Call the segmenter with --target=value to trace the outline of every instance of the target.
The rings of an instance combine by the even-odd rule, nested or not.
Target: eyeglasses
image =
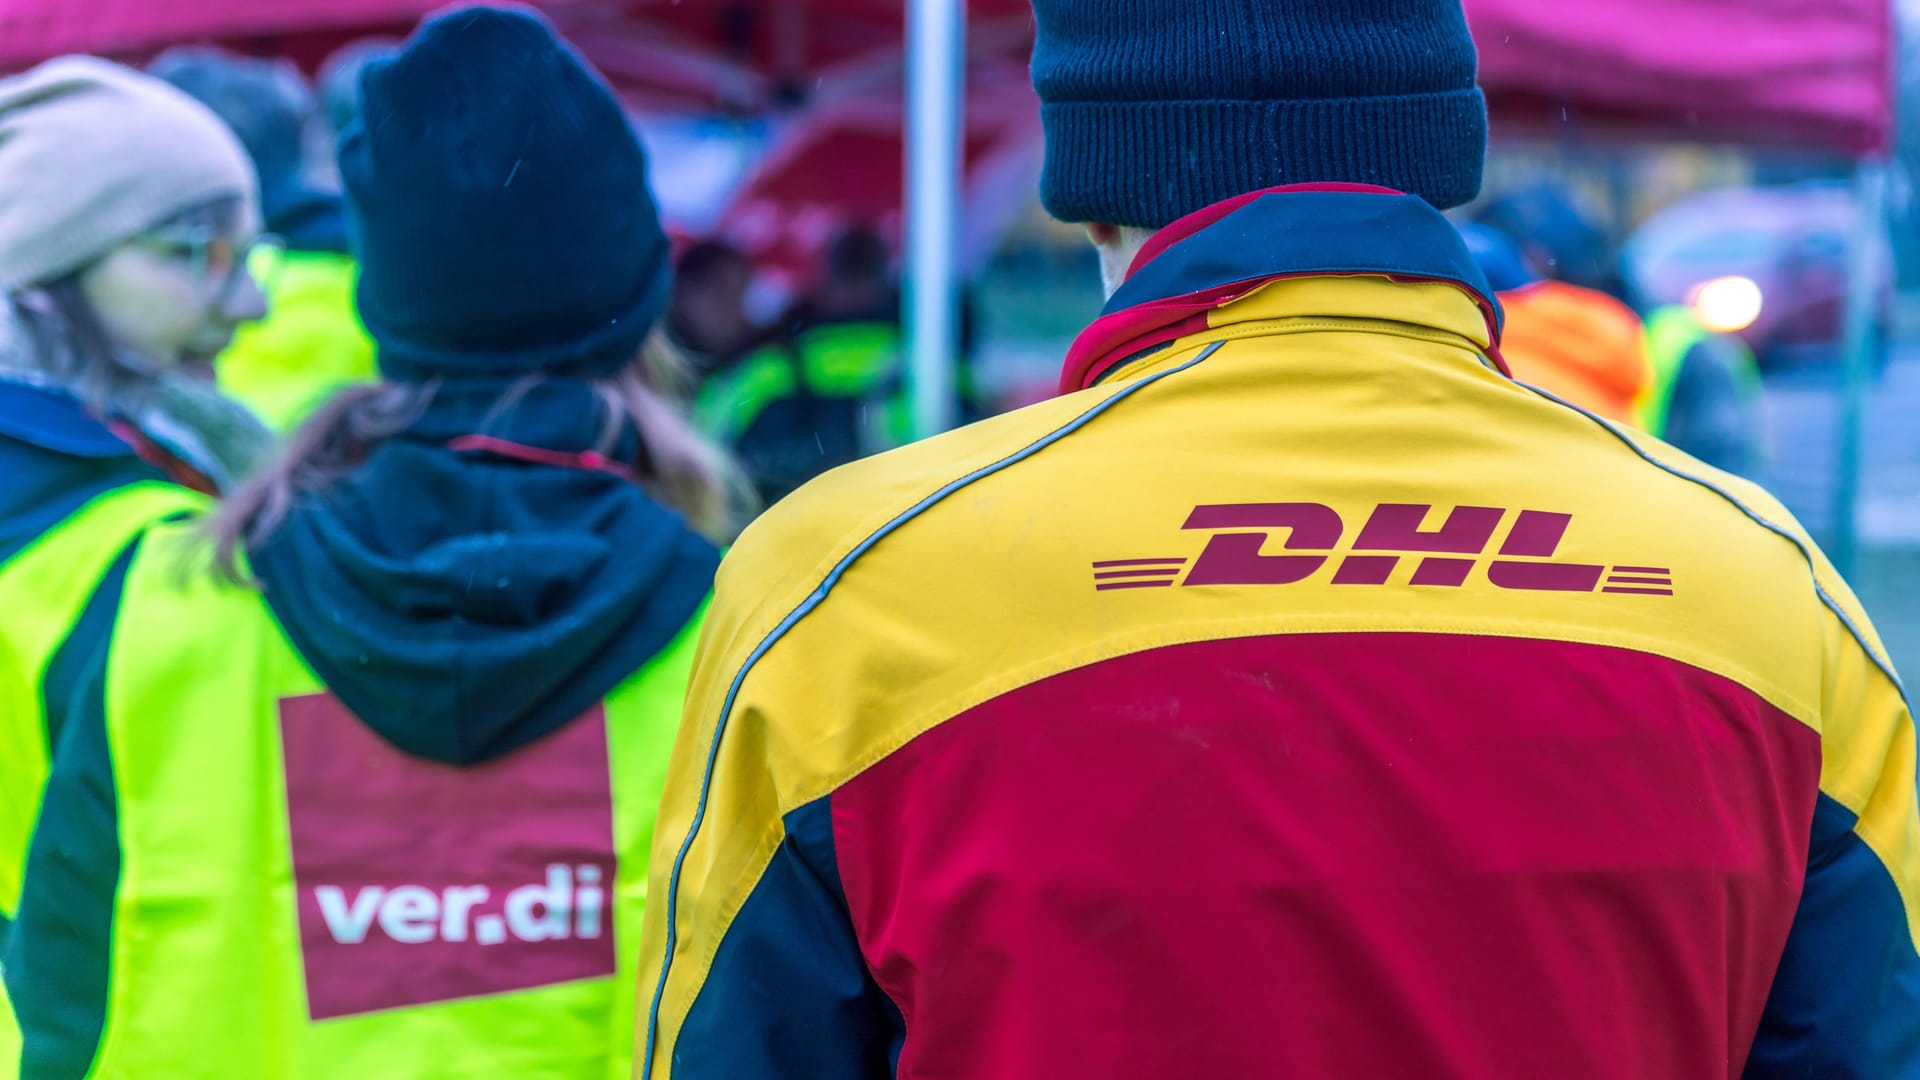
[[[278,256],[286,247],[283,238],[270,234],[259,234],[247,241],[238,242],[214,229],[200,226],[162,226],[135,237],[131,243],[162,256],[188,263],[196,280],[201,283],[210,304],[217,305],[229,300],[251,267],[257,274],[265,274],[279,265]]]

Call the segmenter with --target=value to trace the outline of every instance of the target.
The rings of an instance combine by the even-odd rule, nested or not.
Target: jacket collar
[[[0,378],[0,436],[62,455],[101,460],[136,457],[178,485],[210,495],[219,495],[218,486],[205,474],[123,421],[99,418],[64,390]]]
[[[1497,350],[1502,316],[1494,294],[1450,221],[1422,199],[1385,188],[1361,185],[1314,184],[1283,187],[1239,196],[1197,211],[1155,233],[1133,262],[1127,279],[1109,300],[1100,317],[1074,341],[1064,366],[1059,390],[1068,393],[1094,385],[1131,359],[1181,338],[1248,318],[1271,318],[1284,314],[1383,318],[1406,322],[1426,321],[1459,333],[1464,313],[1473,339],[1504,372]],[[1327,310],[1324,293],[1299,290],[1276,308],[1270,285],[1295,279],[1334,277],[1381,278],[1359,294],[1358,310]],[[1402,285],[1440,284],[1441,300],[1425,289],[1421,299]],[[1256,292],[1264,295],[1261,304],[1246,303]]]
[[[0,435],[47,450],[80,457],[97,458],[133,457],[136,449],[87,410],[80,401],[61,389],[0,378]]]

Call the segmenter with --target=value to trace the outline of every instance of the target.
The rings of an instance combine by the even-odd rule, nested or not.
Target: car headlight
[[[1731,333],[1743,330],[1755,323],[1763,308],[1763,293],[1756,282],[1744,276],[1733,275],[1712,279],[1693,286],[1687,293],[1687,303],[1703,326],[1714,332]]]

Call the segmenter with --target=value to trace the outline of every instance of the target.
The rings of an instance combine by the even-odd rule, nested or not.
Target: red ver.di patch
[[[479,766],[460,768],[407,755],[381,740],[329,694],[280,701],[288,812],[309,1016],[316,1020],[613,975],[615,966],[609,899],[614,877],[611,782],[603,709],[596,704],[587,714],[530,746]]]

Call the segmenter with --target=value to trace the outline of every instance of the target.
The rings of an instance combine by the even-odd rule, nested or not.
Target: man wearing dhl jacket
[[[1067,352],[1060,398],[827,474],[752,527],[724,563],[658,825],[641,958],[640,1072],[648,1077],[1313,1078],[1887,1077],[1920,1075],[1920,890],[1912,719],[1886,655],[1848,589],[1784,509],[1757,488],[1510,380],[1499,357],[1499,309],[1440,210],[1475,195],[1486,130],[1459,1],[1040,0],[1033,70],[1048,138],[1043,197],[1054,216],[1087,224],[1115,287],[1104,313]]]

